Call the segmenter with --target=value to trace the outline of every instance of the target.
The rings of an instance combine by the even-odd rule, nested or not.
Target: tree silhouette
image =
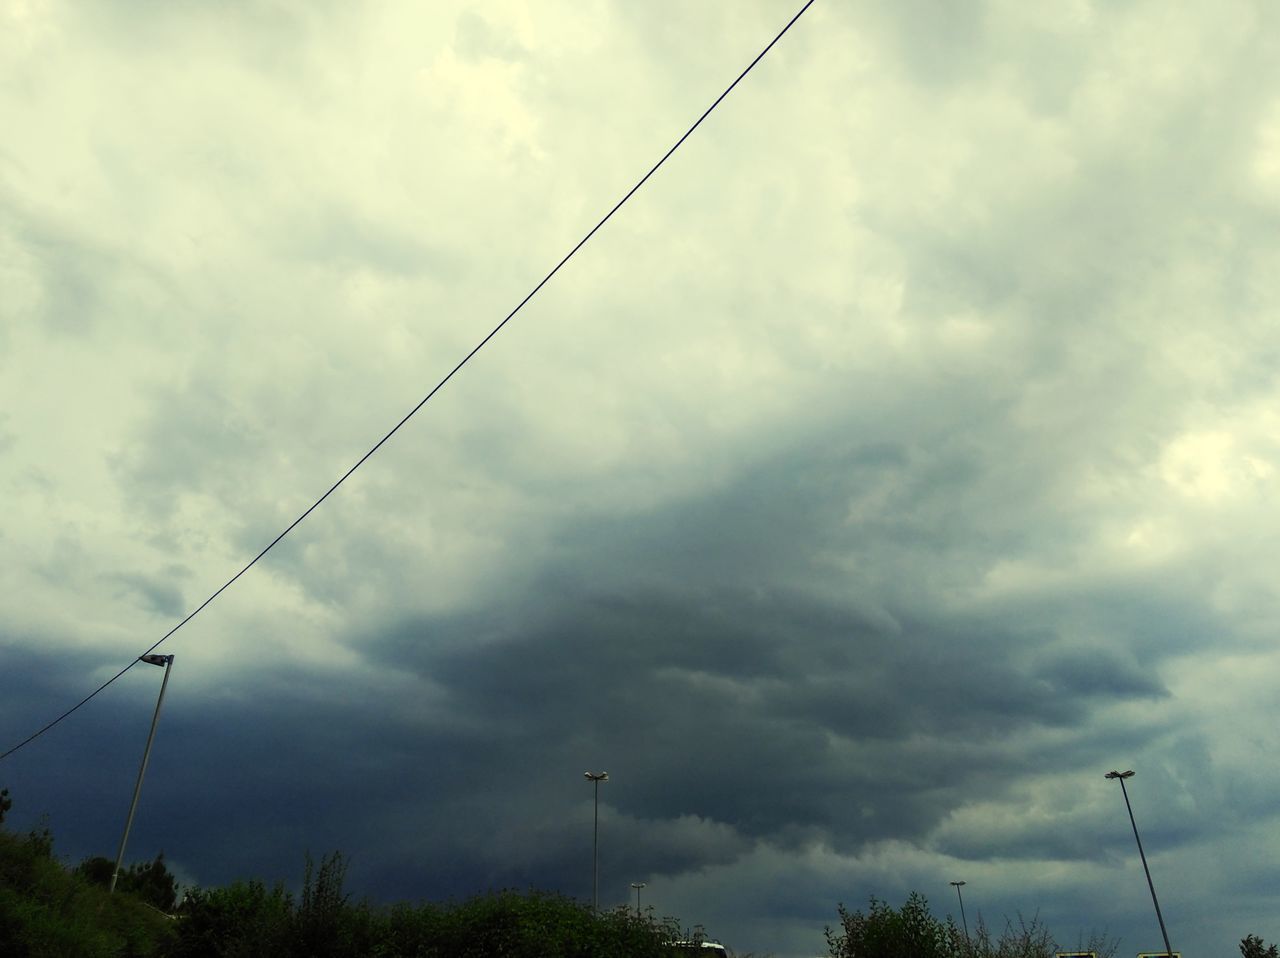
[[[1273,943],[1268,947],[1260,936],[1250,934],[1241,940],[1239,947],[1243,958],[1278,958],[1277,945]]]

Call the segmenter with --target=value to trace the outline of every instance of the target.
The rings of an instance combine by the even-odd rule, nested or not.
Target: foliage
[[[1278,958],[1278,950],[1276,944],[1267,945],[1260,936],[1250,934],[1241,940],[1239,947],[1243,958]]]
[[[145,863],[136,863],[121,871],[116,884],[116,891],[133,895],[160,911],[168,913],[174,910],[177,900],[177,879],[167,870],[162,851],[153,862]],[[74,872],[89,882],[109,889],[114,868],[113,860],[99,856],[83,860]]]
[[[828,927],[825,932],[829,950],[832,958],[952,958],[963,953],[963,937],[951,920],[944,924],[935,919],[929,911],[926,898],[913,891],[901,908],[897,909],[872,896],[867,915],[860,911],[850,912],[841,904],[837,907],[842,929],[837,933]]]
[[[269,889],[259,881],[238,882],[222,889],[194,889],[187,892],[180,908],[179,937],[173,956],[225,956],[239,958],[295,955],[320,958],[386,953],[378,948],[376,920],[367,905],[351,906],[341,888],[347,864],[339,852],[321,859],[318,869],[308,855],[300,902],[278,884]]]
[[[12,803],[7,789],[0,789],[0,823],[3,823],[5,815],[12,807]]]
[[[270,956],[304,958],[342,958],[364,956],[383,958],[483,958],[498,954],[513,958],[592,958],[605,955],[632,958],[666,958],[677,928],[638,917],[626,907],[595,916],[588,906],[556,895],[504,891],[449,904],[400,905],[378,911],[363,903],[352,905],[340,889],[346,862],[337,854],[323,859],[317,869],[309,862],[301,899],[297,903],[280,885],[269,891],[260,883],[237,883],[229,888],[189,892],[181,907],[175,958],[256,958]]]
[[[1016,927],[1012,920],[1006,920],[1005,930],[994,943],[984,921],[979,917],[975,933],[969,944],[970,951],[981,958],[1054,958],[1058,947],[1047,929],[1035,915],[1028,921],[1018,913]],[[1092,951],[1090,947],[1081,951]]]
[[[837,909],[841,924],[838,930],[826,928],[826,938],[831,958],[1051,958],[1060,950],[1053,937],[1036,915],[1028,920],[1018,914],[1016,922],[1008,919],[1000,936],[994,939],[981,917],[972,935],[968,936],[958,928],[950,916],[944,922],[934,918],[923,895],[913,892],[899,910],[872,896],[868,913],[850,912],[841,904]],[[1113,958],[1118,943],[1095,931],[1074,950],[1095,952],[1101,958]]]
[[[41,826],[20,837],[0,829],[0,954],[10,958],[61,958],[72,955],[84,958],[141,958],[160,954],[173,933],[172,922],[132,896],[107,894],[106,890],[66,870],[54,856],[52,837],[47,827]]]
[[[281,884],[269,889],[259,881],[238,881],[224,888],[189,890],[180,906],[177,927],[177,942],[167,954],[180,958],[272,958],[289,954],[289,941],[292,910],[292,900]]]
[[[137,863],[120,872],[114,895],[107,892],[115,862],[101,857],[89,858],[70,870],[54,856],[52,833],[43,822],[23,837],[0,829],[0,957],[13,958],[361,958],[580,958],[671,958],[673,942],[683,937],[676,921],[637,914],[626,906],[597,915],[588,905],[552,893],[503,891],[445,904],[428,903],[375,908],[365,902],[353,903],[342,889],[348,863],[338,852],[316,862],[307,857],[301,890],[296,899],[281,883],[270,887],[258,880],[238,881],[226,887],[188,890],[172,918],[177,884],[160,854],[153,862]],[[11,808],[7,791],[0,791],[0,816]]]
[[[70,870],[54,857],[52,834],[43,824],[22,837],[0,829],[0,954],[7,958],[259,958],[480,958],[499,954],[512,958],[668,958],[680,928],[672,922],[657,922],[624,907],[597,916],[587,905],[556,895],[504,891],[449,904],[400,905],[385,909],[351,901],[343,889],[347,861],[337,852],[315,863],[308,857],[300,893],[296,898],[280,884],[270,887],[259,881],[242,881],[220,888],[188,890],[174,918],[161,912],[172,907],[175,884],[161,856],[121,871],[115,894],[107,893],[114,862],[92,857]]]
[[[307,854],[301,902],[292,917],[294,945],[301,953],[318,957],[345,953],[351,930],[344,926],[350,925],[351,911],[348,907],[348,897],[342,890],[347,864],[339,852],[322,858],[318,870]]]

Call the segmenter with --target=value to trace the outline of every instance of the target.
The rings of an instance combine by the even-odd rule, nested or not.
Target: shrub
[[[966,937],[950,916],[943,922],[933,917],[923,896],[914,891],[899,910],[872,896],[868,913],[850,912],[841,904],[837,907],[841,924],[838,930],[827,928],[825,933],[831,958],[1051,958],[1060,950],[1053,937],[1036,914],[1028,920],[1019,914],[1016,921],[1008,920],[999,937],[995,939],[980,918],[972,935]],[[1074,950],[1095,952],[1099,958],[1113,958],[1118,943],[1095,931]]]
[[[41,826],[21,838],[0,829],[0,953],[9,958],[63,958],[70,955],[86,958],[145,958],[158,954],[173,937],[172,921],[129,895],[108,895],[106,890],[66,870],[53,854],[53,841],[47,827]]]

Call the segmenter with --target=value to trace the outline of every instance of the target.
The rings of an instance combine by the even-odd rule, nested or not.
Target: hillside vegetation
[[[226,887],[190,889],[174,909],[175,885],[161,858],[123,871],[114,895],[106,891],[113,863],[96,857],[71,868],[57,859],[47,827],[19,836],[0,827],[0,954],[7,958],[402,958],[594,958],[667,958],[674,952],[668,943],[681,934],[671,921],[656,922],[624,907],[597,915],[583,904],[556,894],[499,892],[452,903],[384,906],[352,901],[342,888],[346,862],[339,853],[306,865],[301,894],[295,897],[280,884],[269,886],[258,880],[238,881]],[[0,793],[0,821],[8,805],[7,793]]]

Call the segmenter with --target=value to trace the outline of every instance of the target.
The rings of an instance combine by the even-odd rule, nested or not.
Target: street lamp
[[[640,896],[640,890],[648,885],[644,882],[632,882],[630,887],[635,890],[636,896],[636,903],[637,917],[641,917]]]
[[[1117,779],[1120,783],[1146,877],[1164,942],[1166,946],[1166,954],[1169,958],[1173,955],[1149,870],[1138,832],[1125,785],[1125,779],[1132,777],[1135,773],[1131,769],[1123,772],[1113,770],[1105,774],[1105,779]]]
[[[109,888],[109,893],[113,893],[116,886],[124,855],[127,841],[136,809],[156,730],[158,719],[174,656],[168,655],[147,654],[139,657],[139,661],[149,664],[164,667],[165,671],[145,748],[128,815],[115,863]]]
[[[969,941],[969,934],[967,928],[967,921],[964,910],[963,901],[960,888],[967,883],[962,880],[958,881],[953,881],[949,882],[956,890],[962,915],[962,921],[967,944]]]
[[[594,783],[594,806],[593,845],[593,910],[598,913],[598,806],[599,786],[602,781],[608,781],[609,777],[607,772],[589,772],[584,772],[584,778]]]

